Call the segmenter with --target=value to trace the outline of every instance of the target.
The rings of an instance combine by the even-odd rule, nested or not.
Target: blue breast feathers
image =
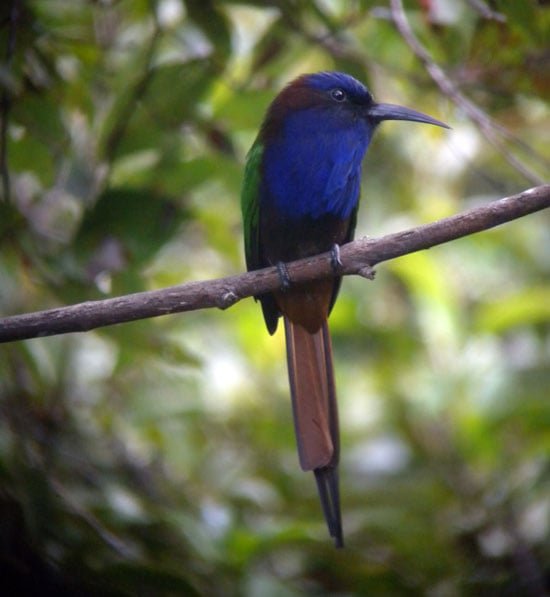
[[[356,206],[359,198],[361,177],[361,163],[370,141],[373,130],[364,119],[351,120],[338,118],[334,113],[317,108],[289,113],[284,120],[281,130],[265,144],[262,164],[263,174],[260,192],[261,202],[275,208],[290,219],[309,218],[315,219],[328,215],[344,219],[348,218]]]

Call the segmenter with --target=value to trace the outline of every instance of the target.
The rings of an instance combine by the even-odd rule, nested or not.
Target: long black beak
[[[381,103],[374,103],[367,109],[367,117],[377,122],[388,120],[396,120],[411,121],[429,124],[449,129],[448,125],[440,121],[418,111],[412,109],[397,105]]]

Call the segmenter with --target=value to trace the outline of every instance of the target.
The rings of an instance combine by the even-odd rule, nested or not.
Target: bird
[[[375,102],[367,87],[350,75],[332,70],[301,75],[284,87],[269,106],[258,134],[247,155],[241,193],[245,256],[248,271],[274,266],[278,268],[281,279],[281,289],[254,297],[260,301],[267,330],[274,335],[281,315],[284,321],[290,391],[299,461],[302,470],[314,472],[318,493],[328,530],[337,548],[344,547],[338,472],[340,446],[337,402],[328,318],[339,292],[341,278],[337,274],[340,246],[353,240],[357,217],[363,160],[377,126],[385,120],[411,121],[449,128],[446,124],[418,111],[397,105]],[[285,266],[287,262],[332,251],[335,277],[293,285]]]

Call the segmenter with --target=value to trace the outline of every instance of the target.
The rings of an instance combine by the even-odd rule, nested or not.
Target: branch
[[[175,313],[214,307],[225,309],[244,298],[280,289],[279,273],[275,267],[264,269],[210,281],[193,282],[159,290],[142,292],[98,301],[90,301],[74,305],[0,319],[0,342],[5,342],[93,329],[119,323]],[[372,267],[379,263],[491,228],[534,212],[550,207],[550,184],[545,184],[435,222],[375,239],[364,238],[340,247],[342,266],[337,275],[359,275],[369,278],[373,276]],[[288,264],[288,272],[294,284],[334,276],[330,253],[326,253]]]
[[[548,168],[548,162],[528,145],[519,140],[504,127],[498,123],[472,101],[459,91],[457,87],[447,76],[443,70],[436,64],[428,50],[421,43],[415,35],[408,20],[401,0],[391,0],[390,3],[393,20],[398,31],[413,53],[423,64],[428,73],[444,95],[450,98],[478,127],[487,140],[501,153],[511,166],[518,170],[531,184],[540,184],[544,181],[522,161],[506,149],[497,134],[520,147],[534,159],[540,162],[543,167]]]
[[[492,10],[488,5],[480,0],[467,0],[467,3],[475,10],[485,19],[498,21],[500,23],[505,23],[506,19],[505,15]]]

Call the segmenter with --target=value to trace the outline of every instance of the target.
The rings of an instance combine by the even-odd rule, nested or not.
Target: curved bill
[[[451,129],[448,125],[421,112],[405,107],[397,105],[381,103],[375,103],[369,107],[367,113],[368,117],[380,122],[386,120],[394,120],[411,121],[439,126],[444,128]]]

